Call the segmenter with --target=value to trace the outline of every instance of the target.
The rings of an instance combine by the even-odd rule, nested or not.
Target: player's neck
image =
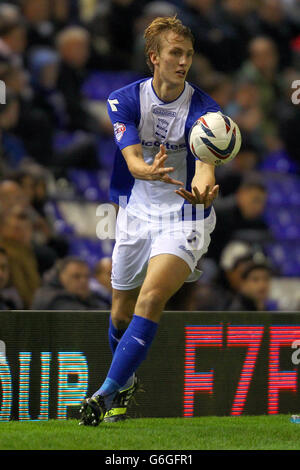
[[[180,96],[184,89],[185,85],[184,83],[178,87],[173,87],[168,84],[167,83],[160,80],[156,77],[154,77],[152,83],[152,85],[156,94],[162,101],[166,102],[170,102],[175,100]]]

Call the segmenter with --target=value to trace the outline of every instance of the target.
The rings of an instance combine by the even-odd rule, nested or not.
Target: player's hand
[[[167,156],[165,147],[162,143],[160,146],[160,151],[156,155],[152,165],[150,167],[149,175],[151,180],[159,180],[169,184],[173,184],[175,185],[182,186],[183,184],[182,182],[174,179],[170,177],[168,173],[173,172],[175,168],[171,167],[165,167],[164,165],[166,160],[168,156]]]
[[[205,209],[211,206],[213,202],[217,197],[219,192],[219,185],[215,185],[211,190],[209,185],[207,185],[204,191],[201,194],[199,190],[195,185],[192,189],[192,193],[188,191],[182,187],[174,192],[179,195],[185,199],[193,205],[203,204]]]

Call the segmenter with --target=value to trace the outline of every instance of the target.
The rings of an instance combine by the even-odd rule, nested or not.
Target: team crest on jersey
[[[126,130],[126,128],[125,124],[117,122],[117,123],[114,124],[114,131],[115,137],[118,142],[120,142]]]

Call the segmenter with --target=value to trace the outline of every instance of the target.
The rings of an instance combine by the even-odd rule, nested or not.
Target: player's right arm
[[[144,161],[142,147],[137,127],[140,118],[139,103],[137,102],[136,91],[133,87],[128,87],[113,93],[109,96],[107,108],[109,116],[114,128],[115,141],[122,153],[126,161],[129,170],[134,178],[145,180],[159,180],[169,184],[173,184],[183,186],[182,182],[173,179],[167,174],[175,170],[173,167],[165,167],[164,163],[167,159],[166,149],[162,144],[159,151],[156,155],[151,166]]]
[[[167,158],[166,150],[163,144],[160,145],[160,150],[156,155],[152,164],[153,165],[148,165],[144,160],[143,155],[142,148],[141,144],[136,144],[123,148],[122,153],[127,163],[129,171],[130,171],[134,178],[146,180],[159,180],[169,184],[182,185],[182,182],[176,180],[171,178],[168,173],[174,171],[174,167],[164,167],[164,164]]]

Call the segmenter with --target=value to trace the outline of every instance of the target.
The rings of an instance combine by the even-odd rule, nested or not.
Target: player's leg
[[[165,304],[190,276],[194,271],[198,261],[207,250],[210,242],[210,235],[215,225],[215,214],[212,209],[210,216],[197,226],[201,230],[195,234],[194,228],[191,235],[190,223],[174,229],[174,233],[163,234],[155,239],[152,248],[146,276],[138,298],[133,318],[117,348],[106,380],[100,389],[100,395],[105,397],[107,402],[121,384],[126,382],[127,378],[136,370],[145,358],[156,333],[158,323]]]
[[[158,323],[163,309],[167,301],[181,286],[190,274],[191,270],[188,264],[183,260],[177,256],[170,254],[162,254],[151,259],[148,268],[145,280],[138,298],[135,313],[130,324],[122,337],[116,350],[107,377],[99,390],[99,398],[106,408],[110,406],[117,392],[128,379],[137,369],[143,360],[146,358],[147,352],[156,334]]]
[[[155,336],[160,316],[166,302],[181,286],[194,270],[198,260],[207,250],[210,240],[210,234],[215,224],[214,210],[205,224],[203,249],[195,250],[190,246],[187,234],[183,231],[178,240],[167,237],[161,238],[157,237],[150,255],[151,260],[149,264],[145,280],[138,298],[134,316],[128,328],[122,337],[116,350],[106,379],[99,390],[99,394],[93,399],[96,404],[93,415],[98,414],[93,421],[97,424],[102,421],[106,409],[110,407],[113,400],[120,388],[139,366],[146,357],[149,348]]]
[[[128,223],[132,224],[132,217],[129,216],[125,217],[125,212],[121,210],[118,215],[116,230],[116,242],[112,256],[112,274],[111,279],[113,291],[112,296],[112,305],[109,329],[109,342],[113,355],[119,341],[131,320],[134,310],[139,291],[145,276],[151,244],[143,232],[137,231],[128,232]]]
[[[107,422],[116,422],[127,418],[127,408],[130,400],[138,387],[138,381],[133,373],[121,387],[119,387],[111,398],[110,403],[103,403],[100,395],[100,390],[94,393],[92,397],[85,399],[82,403],[80,411],[81,415],[81,419],[79,424],[88,425],[96,425],[104,419]],[[132,318],[136,302],[141,287],[137,287],[129,290],[113,289],[112,304],[108,333],[109,343],[113,356],[122,337],[126,329]]]
[[[135,309],[135,315],[145,318],[157,323],[159,322],[161,315],[166,303],[180,288],[188,277],[191,272],[189,265],[183,260],[177,256],[172,254],[161,254],[151,258],[149,264],[146,277],[140,292]]]
[[[124,290],[113,289],[112,302],[112,306],[109,327],[109,343],[113,356],[120,340],[127,328],[132,318],[140,288],[139,286],[136,289]],[[133,396],[139,388],[139,382],[134,373],[127,381],[125,385],[121,387],[113,401],[111,408],[106,413],[104,419],[105,422],[116,422],[127,419],[127,409]]]
[[[112,303],[109,327],[109,343],[113,355],[120,340],[127,328],[132,318],[138,296],[140,291],[140,287],[137,288],[126,290],[113,289],[112,298]]]
[[[109,341],[113,356],[133,314],[136,301],[140,287],[145,277],[151,246],[151,240],[144,235],[143,232],[135,233],[127,233],[126,229],[123,225],[122,213],[119,213],[116,233],[117,236],[112,258],[112,277],[113,297],[109,331]],[[81,410],[81,420],[79,424],[96,425],[103,420],[106,411],[111,411],[112,407],[120,409],[117,402],[119,398],[122,403],[128,403],[128,398],[136,388],[135,377],[127,376],[128,384],[124,383],[116,389],[111,397],[110,401],[102,402],[99,389],[91,398],[85,399],[82,404]],[[120,396],[121,392],[125,392]],[[117,397],[117,392],[120,392]]]

